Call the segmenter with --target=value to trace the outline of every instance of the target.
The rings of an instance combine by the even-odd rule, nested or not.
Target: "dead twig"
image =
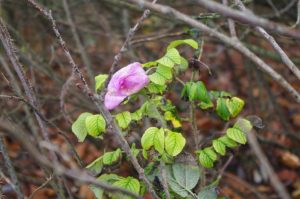
[[[134,36],[136,32],[142,23],[150,14],[150,10],[148,9],[146,9],[136,23],[133,28],[130,29],[126,38],[126,39],[123,44],[118,53],[114,56],[114,60],[109,72],[109,74],[105,84],[105,88],[106,88],[111,78],[112,74],[116,71],[118,67],[117,67],[119,62],[122,57],[123,53],[127,50],[130,44],[130,42]],[[106,89],[103,89],[101,93],[101,96],[104,96],[106,92]],[[153,0],[151,4],[155,4],[157,0]]]
[[[135,45],[141,43],[156,41],[164,38],[171,37],[175,37],[182,36],[188,34],[185,32],[177,32],[173,33],[169,33],[153,35],[149,36],[145,36],[145,37],[133,40],[130,43],[130,45]]]
[[[254,27],[259,26],[268,30],[282,34],[299,40],[300,38],[300,31],[298,30],[292,29],[289,27],[278,24],[263,18],[261,18],[253,14],[243,12],[235,10],[231,8],[224,6],[223,5],[210,0],[197,0],[196,2],[200,5],[209,10],[213,12],[216,12],[225,16],[241,22],[246,23]]]
[[[146,176],[143,169],[138,162],[136,158],[132,153],[129,145],[126,139],[123,137],[122,132],[115,122],[111,114],[103,105],[103,97],[98,98],[94,94],[89,87],[84,77],[71,55],[66,45],[66,44],[57,28],[55,21],[52,16],[51,11],[44,8],[39,4],[33,0],[26,0],[39,11],[51,22],[53,30],[57,38],[59,43],[63,49],[64,52],[72,68],[73,73],[77,75],[80,79],[84,86],[84,90],[97,107],[107,123],[108,126],[112,129],[111,133],[115,136],[118,142],[122,149],[126,154],[129,158],[135,169],[138,173],[141,180],[143,180],[148,190],[155,199],[159,198],[153,188],[152,185]]]
[[[291,198],[288,193],[283,184],[281,183],[267,158],[258,142],[256,137],[255,132],[249,132],[247,135],[248,141],[251,148],[254,153],[258,159],[261,165],[268,176],[271,184],[279,196],[283,199],[291,199]]]
[[[109,192],[115,192],[124,194],[138,199],[142,199],[141,197],[127,190],[102,182],[91,176],[84,170],[80,169],[68,169],[63,166],[57,162],[53,163],[42,154],[40,152],[32,143],[25,134],[23,129],[21,129],[10,123],[8,121],[0,120],[0,129],[9,136],[11,136],[18,140],[22,146],[26,149],[33,159],[37,162],[42,166],[53,170],[57,174],[61,176],[62,175],[75,180],[82,183],[87,183],[92,184]]]
[[[91,62],[80,39],[79,34],[78,34],[75,22],[72,17],[70,8],[69,7],[68,0],[61,0],[63,1],[63,5],[66,15],[68,23],[70,26],[73,37],[75,41],[75,43],[78,49],[82,60],[87,70],[89,78],[91,83],[94,82],[94,73],[93,71]]]
[[[297,12],[298,12],[297,16],[297,20],[296,23],[291,27],[296,28],[298,25],[299,27],[300,21],[300,0],[298,0],[297,7]]]
[[[33,199],[34,195],[40,190],[46,186],[47,186],[48,183],[52,180],[52,176],[49,176],[44,183],[34,190],[28,198],[29,199]]]
[[[266,32],[262,27],[258,27],[259,26],[255,27],[256,32],[257,31],[271,44],[274,49],[278,54],[283,62],[296,76],[300,81],[300,72],[299,68],[295,65],[287,55],[282,49],[273,37]],[[236,3],[242,11],[244,11],[248,13],[252,13],[250,10],[246,9],[246,8],[243,3],[239,0],[235,0]]]
[[[126,0],[138,5],[142,5],[152,10],[166,15],[171,16],[176,19],[182,21],[191,26],[197,28],[206,33],[217,38],[227,44],[239,51],[255,63],[258,67],[269,75],[279,84],[295,98],[298,103],[300,103],[300,95],[298,91],[293,88],[291,84],[290,84],[278,73],[271,67],[267,64],[260,58],[258,57],[241,43],[239,40],[229,37],[215,30],[196,20],[191,18],[191,17],[180,12],[170,7],[158,4],[152,4],[146,1],[140,0]]]

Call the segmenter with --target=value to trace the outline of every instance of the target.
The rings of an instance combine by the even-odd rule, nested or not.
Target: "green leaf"
[[[165,146],[166,150],[169,155],[174,156],[178,155],[183,149],[186,143],[186,141],[184,137],[183,137],[181,133],[171,132],[173,131],[168,131],[167,135],[165,139]]]
[[[164,131],[163,129],[159,129],[155,127],[151,127],[146,130],[141,139],[141,142],[143,149],[148,150],[153,146],[154,146],[154,149],[158,151],[161,154],[163,154],[164,150],[165,137],[164,136]]]
[[[183,186],[180,185],[176,180],[173,174],[173,170],[171,166],[167,166],[166,169],[167,177],[167,181],[169,185],[170,188],[178,195],[184,198],[186,198],[189,194],[188,190]]]
[[[206,187],[208,188],[204,188],[204,190],[200,191],[198,194],[197,199],[217,199],[218,195],[217,197],[217,192],[215,187],[209,188],[211,187]]]
[[[134,193],[139,194],[140,190],[140,182],[136,179],[132,177],[128,177],[123,179],[122,179],[113,183],[114,186],[118,186],[119,187],[127,190]],[[122,198],[126,199],[131,198],[131,197],[123,195],[118,194],[117,197],[118,198]]]
[[[181,62],[181,57],[179,53],[175,48],[170,48],[172,49],[167,50],[167,52],[163,57],[156,61],[160,64],[166,66],[170,68],[173,68],[175,64],[180,64]]]
[[[131,113],[131,119],[135,121],[138,121],[142,119],[143,115],[143,110],[141,109],[136,110],[135,112]]]
[[[238,144],[233,140],[226,135],[223,136],[219,138],[218,137],[218,141],[222,142],[224,145],[230,148],[234,148],[238,146]]]
[[[91,115],[87,117],[86,116],[85,123],[88,134],[94,137],[98,137],[101,133],[105,131],[106,127],[106,123],[102,115],[98,114],[96,115]]]
[[[150,100],[152,101],[147,101],[147,102],[143,104],[146,105],[142,108],[144,108],[144,111],[145,115],[146,115],[151,118],[153,118],[159,120],[161,117],[160,113],[157,109],[157,105],[155,104],[154,100]]]
[[[241,144],[245,144],[247,141],[247,139],[245,133],[244,133],[238,129],[234,128],[228,128],[226,132],[227,136],[233,140]]]
[[[144,133],[141,139],[141,144],[143,149],[148,150],[154,145],[153,138],[155,133],[159,131],[159,129],[155,127],[151,127],[147,129]]]
[[[85,167],[91,172],[93,172],[91,173],[95,176],[101,173],[103,166],[103,157],[101,156],[99,157],[91,163]]]
[[[163,86],[165,85],[166,81],[172,79],[172,72],[171,68],[161,65],[159,65],[155,73],[154,73],[150,75],[149,76],[150,81],[156,84]]]
[[[115,118],[119,127],[123,129],[127,128],[131,121],[131,113],[127,111],[123,112],[122,112],[116,115]]]
[[[197,94],[196,99],[200,100],[201,101],[206,103],[210,103],[211,101],[210,97],[208,93],[205,85],[202,81],[199,81],[195,84],[197,84]]]
[[[200,178],[200,170],[198,166],[191,165],[186,163],[176,163],[172,165],[173,174],[178,184],[179,184],[186,189],[189,190],[193,189],[197,184]]]
[[[123,177],[118,176],[115,174],[105,174],[101,175],[101,176],[97,178],[97,180],[111,184],[114,182],[118,181],[119,180],[123,179]],[[91,190],[93,191],[97,199],[102,199],[103,197],[104,190],[95,186],[96,185],[90,185]]]
[[[206,148],[200,151],[199,152],[199,160],[202,166],[206,167],[207,168],[212,168],[214,165],[214,163],[217,159],[217,154],[210,148]]]
[[[195,49],[198,49],[198,44],[195,40],[191,39],[186,39],[184,40],[177,40],[173,41],[169,44],[167,48],[168,50],[176,47],[179,45],[186,44],[190,46]]]
[[[230,97],[233,96],[229,93],[224,91],[210,91],[209,93],[211,97],[216,98]]]
[[[214,106],[214,105],[211,101],[207,103],[205,102],[200,102],[198,105],[201,109],[205,110],[211,108],[215,107]]]
[[[189,99],[189,101],[193,101],[196,100],[197,94],[197,84],[195,82],[191,82],[189,86],[187,88]]]
[[[158,63],[155,61],[152,61],[142,64],[143,67],[148,68],[148,67],[157,66]]]
[[[150,93],[157,94],[161,94],[165,91],[166,87],[166,85],[162,85],[156,84],[152,82],[150,82],[150,83],[147,87],[147,88]]]
[[[95,88],[96,92],[102,90],[105,82],[108,77],[108,75],[106,74],[99,74],[101,75],[97,75],[95,78]]]
[[[87,129],[86,128],[85,121],[87,117],[93,115],[90,113],[85,112],[85,113],[80,114],[80,115],[74,123],[73,123],[71,128],[73,133],[75,134],[78,139],[79,142],[83,142],[86,137],[88,133]]]
[[[159,73],[162,77],[163,75],[165,79],[168,80],[172,79],[172,69],[171,69],[168,67],[161,65],[159,65],[156,71],[156,73]]]
[[[96,198],[97,199],[103,199],[103,196],[104,190],[94,185],[90,185],[89,187],[92,191],[94,194]]]
[[[246,119],[242,118],[239,118],[237,122],[234,124],[233,128],[239,129],[241,131],[245,133],[249,133],[253,127],[250,121]]]
[[[154,136],[153,141],[155,150],[156,150],[161,154],[165,153],[164,152],[165,135],[165,134],[163,129],[159,129],[159,131],[154,134]]]
[[[240,112],[243,108],[245,104],[245,102],[241,99],[237,97],[232,97],[231,99],[227,99],[226,102],[227,107],[229,111],[230,112],[232,117],[236,117]]]
[[[212,148],[207,147],[207,148],[204,149],[204,151],[210,158],[211,159],[214,161],[218,160],[217,159],[217,154],[214,152]]]
[[[225,143],[224,145],[221,141],[217,140],[213,140],[213,144],[212,142],[213,147],[217,153],[218,153],[224,156],[226,152],[226,148]]]
[[[111,165],[118,161],[120,159],[121,155],[121,149],[118,148],[117,150],[110,152],[108,152],[104,153],[103,158],[103,164],[106,165]]]
[[[142,153],[143,157],[147,160],[148,158],[148,154],[146,150],[144,149],[143,148]]]
[[[227,107],[226,100],[228,99],[222,98],[218,98],[217,100],[217,104],[216,111],[217,113],[223,120],[228,121],[230,119],[230,115],[231,115]]]
[[[184,71],[188,69],[188,62],[185,58],[181,56],[180,59],[181,57],[181,62],[179,66],[179,69],[182,71]]]
[[[189,82],[185,84],[181,92],[181,98],[186,101],[190,99],[189,95],[191,86],[192,86],[192,82]]]

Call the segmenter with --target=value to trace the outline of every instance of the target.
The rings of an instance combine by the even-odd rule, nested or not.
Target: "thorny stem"
[[[170,199],[170,195],[168,185],[166,171],[165,164],[163,160],[160,160],[160,164],[162,180],[163,189],[166,195],[166,199]],[[155,107],[155,111],[160,114],[159,115],[158,119],[162,127],[166,129],[167,127],[166,121],[164,120],[157,107],[158,106],[154,106]]]
[[[194,140],[194,149],[197,150],[199,149],[199,133],[200,133],[197,126],[195,108],[196,110],[195,102],[193,101],[191,101],[189,105],[190,117],[190,123]],[[200,181],[200,188],[204,187],[206,183],[205,175],[205,171],[204,166],[203,168],[201,164],[200,167],[200,171],[202,175],[202,177]],[[199,62],[200,61],[203,51],[204,42],[202,39],[201,43],[200,50],[198,58]],[[192,68],[192,73],[190,81],[193,82],[195,81],[196,72],[193,66]]]
[[[115,122],[110,112],[104,107],[103,103],[103,97],[101,94],[100,98],[93,93],[89,87],[83,75],[74,60],[70,53],[69,49],[67,48],[66,44],[57,28],[55,20],[52,16],[51,12],[44,8],[34,0],[28,0],[29,4],[30,3],[38,10],[51,22],[53,30],[57,38],[59,43],[64,51],[64,52],[67,57],[69,62],[72,67],[73,73],[77,75],[80,79],[84,86],[85,91],[90,99],[93,101],[95,105],[103,116],[108,125],[112,130],[111,132],[116,138],[122,150],[126,153],[129,158],[135,169],[138,173],[141,180],[143,180],[148,190],[154,199],[158,199],[159,198],[153,188],[149,180],[146,176],[143,169],[138,162],[136,158],[132,153],[129,145],[126,139],[123,137],[122,132]]]

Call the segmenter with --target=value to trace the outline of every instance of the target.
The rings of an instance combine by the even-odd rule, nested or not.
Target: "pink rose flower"
[[[143,88],[149,83],[149,79],[142,67],[140,63],[136,62],[134,62],[121,69],[114,74],[111,79],[109,83],[107,88],[107,92],[105,96],[104,103],[105,107],[109,110],[111,110],[118,106],[125,98],[137,92]]]

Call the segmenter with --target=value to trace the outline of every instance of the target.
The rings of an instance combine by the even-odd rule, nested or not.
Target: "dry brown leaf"
[[[291,168],[299,168],[300,166],[300,160],[298,156],[292,153],[285,151],[287,152],[281,152],[281,157],[280,159],[282,163],[286,166],[290,167]]]

